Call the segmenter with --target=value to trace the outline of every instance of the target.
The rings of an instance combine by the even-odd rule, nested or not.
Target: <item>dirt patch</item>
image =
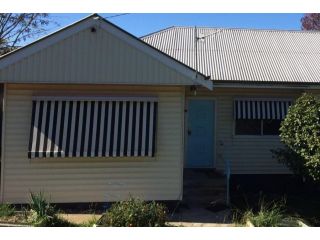
[[[6,223],[13,224],[17,224],[26,225],[28,224],[27,220],[27,216],[25,212],[15,212],[15,214],[11,216],[8,216],[0,217],[0,223],[3,223],[8,224]]]
[[[103,215],[97,214],[58,214],[58,216],[72,223],[77,224],[84,224],[89,222],[93,220],[94,219],[98,220]]]

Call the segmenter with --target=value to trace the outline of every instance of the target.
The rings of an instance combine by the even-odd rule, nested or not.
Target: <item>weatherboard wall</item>
[[[179,85],[192,84],[191,79],[186,77],[169,66],[143,51],[137,48],[133,43],[140,40],[133,39],[126,41],[96,25],[96,32],[91,32],[91,27],[76,33],[57,42],[38,51],[29,56],[25,56],[17,62],[9,65],[0,71],[0,82],[17,83],[62,83],[119,84],[130,84],[141,85],[145,84],[154,85]],[[33,43],[30,48],[42,43],[40,42]],[[148,45],[143,47],[148,50]],[[126,35],[126,38],[133,38]],[[14,57],[9,55],[9,58]],[[46,38],[43,42],[47,41]]]
[[[282,147],[279,136],[254,136],[234,135],[234,117],[233,115],[234,99],[241,97],[242,98],[274,98],[278,99],[289,98],[293,99],[297,97],[303,92],[302,90],[284,89],[272,89],[228,88],[216,88],[211,92],[201,88],[197,90],[197,98],[210,98],[215,100],[216,104],[216,126],[215,147],[216,151],[215,158],[215,166],[218,170],[225,171],[225,161],[229,160],[232,174],[286,174],[291,172],[283,165],[278,163],[277,160],[272,157],[271,149]],[[187,97],[194,97],[192,92],[188,91],[187,93]],[[314,93],[319,93],[319,91],[314,91]]]
[[[34,84],[7,84],[7,90],[5,124],[4,167],[3,201],[11,203],[27,203],[30,191],[37,192],[41,191],[45,192],[52,202],[101,202],[121,200],[128,198],[130,194],[148,200],[179,200],[182,196],[183,129],[184,89],[180,87],[154,87],[90,85],[56,85]],[[106,157],[90,158],[83,157],[79,158],[50,158],[28,159],[28,148],[32,109],[32,95],[56,95],[68,96],[77,95],[140,95],[150,95],[158,97],[158,118],[156,142],[156,154],[154,158],[148,157],[125,157],[111,158]]]

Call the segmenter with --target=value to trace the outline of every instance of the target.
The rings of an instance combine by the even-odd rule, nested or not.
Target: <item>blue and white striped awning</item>
[[[116,98],[88,100],[65,100],[57,98],[52,100],[42,99],[33,99],[32,115],[29,148],[29,158],[54,157],[122,157],[126,156],[131,157],[146,156],[153,157],[155,154],[155,142],[157,111],[157,100],[153,98],[131,98],[124,99]]]
[[[289,107],[293,102],[290,100],[272,100],[246,99],[239,99],[234,101],[234,115],[235,119],[276,119],[280,120],[284,119],[287,113]]]

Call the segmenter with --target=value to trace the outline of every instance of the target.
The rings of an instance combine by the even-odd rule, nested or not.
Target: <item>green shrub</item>
[[[38,218],[34,221],[32,223],[33,226],[38,227],[74,227],[78,225],[71,223],[68,221],[56,215],[52,216],[47,216],[42,218]]]
[[[166,218],[166,209],[164,205],[154,202],[155,201],[148,203],[138,199],[131,198],[127,201],[125,201],[114,203],[108,211],[102,216],[98,222],[98,225],[104,226],[123,227],[148,227],[165,226]]]
[[[31,211],[33,211],[36,216],[36,218],[42,219],[48,217],[52,217],[55,213],[54,205],[53,207],[46,199],[43,193],[41,192],[37,194],[35,194],[31,192],[30,195],[30,204],[29,204]]]
[[[57,211],[54,206],[49,203],[42,192],[38,193],[39,194],[30,193],[30,201],[29,208],[30,206],[29,218],[29,222],[35,226],[40,227],[64,227],[75,226],[75,224],[73,224],[64,219],[63,219],[58,216],[57,215]]]
[[[295,173],[310,177],[314,180],[319,181],[320,179],[320,100],[311,94],[304,94],[296,100],[295,104],[289,108],[287,116],[281,124],[280,131],[280,135],[281,141],[287,146],[283,149],[272,150],[275,157],[281,162],[285,164]]]
[[[15,208],[8,204],[0,204],[0,217],[4,217],[11,216],[14,214],[15,210]]]
[[[249,209],[245,211],[242,213],[237,212],[235,216],[237,222],[239,222],[242,224],[246,224],[247,221],[250,221],[254,226],[259,227],[273,227],[280,226],[283,222],[285,218],[284,209],[284,201],[280,201],[278,202],[274,201],[270,202],[265,202],[263,198],[259,201],[257,210]]]

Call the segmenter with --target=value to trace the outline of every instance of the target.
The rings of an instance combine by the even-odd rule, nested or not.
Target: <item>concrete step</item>
[[[224,175],[212,169],[185,169],[184,174],[184,189],[183,200],[186,204],[207,206],[212,202],[220,201],[221,202],[225,202],[226,198],[226,180]]]
[[[207,193],[212,192],[225,192],[226,190],[226,188],[224,187],[185,187],[183,191],[186,192],[200,192],[204,193],[209,192]]]
[[[226,182],[214,183],[205,183],[207,182],[203,183],[196,182],[194,183],[186,183],[184,184],[184,188],[206,188],[210,189],[215,188],[226,188]]]
[[[200,199],[207,198],[214,198],[220,196],[226,196],[226,192],[225,190],[221,190],[203,191],[189,190],[185,190],[183,196],[189,199],[193,199],[202,198]]]
[[[217,190],[205,191],[201,190],[203,191],[188,190],[184,190],[184,195],[193,196],[201,196],[199,197],[206,196],[213,196],[217,195],[224,194],[227,192],[223,190]]]
[[[187,199],[205,199],[209,198],[211,199],[218,198],[220,196],[224,196],[227,194],[225,193],[215,193],[217,194],[204,195],[190,196],[190,194],[184,194],[183,197]]]
[[[190,170],[185,170],[184,173],[183,177],[185,182],[194,181],[218,182],[221,181],[225,179],[225,175],[223,174],[217,173],[216,171],[210,170],[211,171],[205,170],[200,170],[198,169],[192,170],[188,169]]]
[[[210,198],[203,198],[191,199],[187,198],[183,199],[183,200],[186,205],[197,206],[199,205],[206,206],[210,205],[211,203],[218,202],[225,203],[226,201],[226,197],[222,196],[216,196],[218,197]]]

